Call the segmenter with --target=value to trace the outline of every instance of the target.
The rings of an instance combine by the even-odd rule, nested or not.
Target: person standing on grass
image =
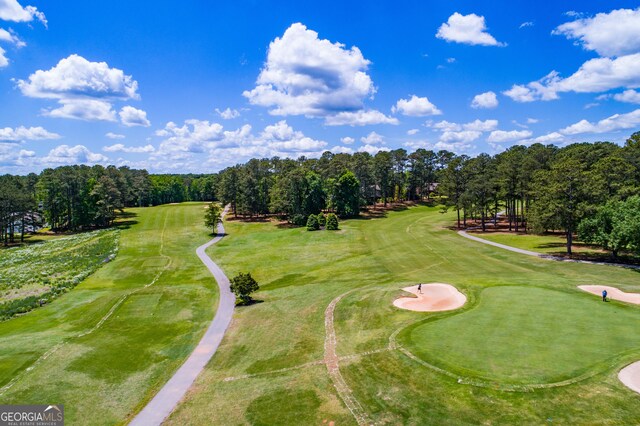
[[[421,295],[421,282],[418,286],[418,291]]]
[[[602,293],[602,298],[603,302],[604,302],[608,301],[606,300],[607,294],[608,294],[606,290],[603,290]]]

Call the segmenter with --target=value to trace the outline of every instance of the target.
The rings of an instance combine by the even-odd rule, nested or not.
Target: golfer
[[[421,282],[418,286],[418,292],[421,293]]]
[[[603,302],[604,302],[608,301],[606,300],[607,294],[608,294],[606,290],[603,290],[602,293],[602,298]]]

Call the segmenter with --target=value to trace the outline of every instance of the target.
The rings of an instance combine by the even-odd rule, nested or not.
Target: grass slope
[[[213,315],[217,301],[217,285],[195,254],[195,248],[211,238],[202,224],[202,204],[195,203],[128,210],[137,216],[131,227],[121,231],[118,256],[56,302],[24,316],[0,323],[0,399],[4,404],[49,403],[64,403],[68,424],[110,424],[123,423],[142,407],[176,370],[197,343]]]
[[[617,286],[628,291],[640,291],[637,272],[620,268],[548,261],[529,257],[470,241],[445,228],[454,216],[439,214],[438,208],[418,207],[391,213],[384,219],[343,221],[339,232],[308,232],[303,229],[277,229],[273,224],[228,222],[225,226],[229,236],[208,251],[229,275],[242,271],[250,271],[262,286],[256,297],[264,302],[239,308],[221,347],[179,409],[170,418],[168,424],[278,424],[335,422],[342,425],[355,423],[335,392],[324,366],[306,364],[322,360],[324,345],[324,311],[332,299],[352,289],[335,308],[335,323],[339,356],[386,348],[393,332],[402,331],[398,338],[401,344],[425,351],[422,355],[444,362],[452,360],[443,347],[454,343],[468,352],[455,361],[458,368],[475,368],[474,374],[487,375],[498,381],[528,382],[538,373],[521,368],[513,378],[508,371],[509,356],[516,356],[517,340],[508,337],[517,333],[517,323],[500,339],[507,347],[495,364],[473,365],[473,349],[482,339],[466,331],[469,341],[433,343],[440,326],[462,335],[470,323],[456,318],[484,319],[491,326],[491,309],[500,312],[500,321],[513,321],[514,316],[524,315],[520,323],[530,323],[536,314],[562,328],[563,324],[554,313],[567,311],[567,321],[576,321],[598,313],[600,332],[586,330],[577,343],[593,347],[577,370],[596,368],[597,375],[569,386],[525,392],[507,392],[497,389],[459,384],[455,379],[425,367],[395,349],[341,361],[342,375],[373,422],[385,424],[543,423],[548,421],[574,423],[636,423],[640,416],[637,396],[618,382],[616,372],[625,362],[640,358],[637,337],[624,333],[640,319],[640,308],[615,302],[605,304],[575,288],[579,284],[599,283]],[[390,303],[403,292],[399,288],[420,282],[443,282],[455,285],[468,296],[468,306],[457,312],[429,314],[395,310]],[[548,342],[548,348],[567,359],[581,356],[583,349],[568,339]],[[577,374],[565,360],[555,371],[542,372],[545,379]],[[547,313],[541,311],[538,290],[559,296],[556,305],[550,306]],[[515,303],[512,298],[524,294],[533,303]],[[538,343],[544,341],[544,328],[535,328]],[[512,286],[517,294],[504,293],[504,286]],[[606,332],[610,332],[609,341],[597,343]],[[542,356],[546,348],[541,344],[536,356]],[[424,330],[415,325],[432,321]],[[570,323],[569,330],[576,331],[579,325]],[[482,324],[476,325],[475,334],[481,333]],[[513,310],[513,316],[502,311],[507,307]],[[542,365],[544,357],[535,361]]]

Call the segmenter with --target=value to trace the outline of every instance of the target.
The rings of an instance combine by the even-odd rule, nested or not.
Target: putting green
[[[471,310],[439,320],[418,323],[403,331],[399,337],[403,345],[422,360],[456,374],[472,378],[508,384],[530,384],[553,383],[577,377],[591,371],[601,371],[616,363],[627,351],[640,349],[640,336],[637,332],[638,314],[629,308],[570,293],[546,289],[516,286],[490,287],[481,292],[479,304]]]

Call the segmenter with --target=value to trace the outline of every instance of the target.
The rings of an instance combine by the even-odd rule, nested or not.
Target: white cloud
[[[8,42],[9,43],[14,45],[19,48],[26,46],[26,43],[19,38],[12,30],[7,31],[7,30],[0,28],[0,41]]]
[[[456,123],[449,122],[445,120],[440,121],[434,124],[428,125],[428,127],[432,127],[434,129],[442,131],[457,131],[461,130],[462,126],[460,124]]]
[[[120,119],[123,125],[130,127],[136,126],[149,127],[151,124],[146,115],[145,111],[129,106],[124,106],[119,113]]]
[[[442,24],[437,32],[436,37],[447,41],[474,45],[497,46],[506,46],[506,44],[499,42],[490,34],[486,31],[487,29],[484,16],[479,16],[475,14],[463,15],[457,12],[448,18],[447,22]]]
[[[636,9],[623,9],[613,10],[608,13],[599,13],[589,18],[579,19],[558,26],[552,33],[558,35],[563,35],[581,45],[584,49],[596,51],[600,56],[618,56],[636,53],[640,50],[640,8]]]
[[[46,28],[47,20],[43,12],[38,11],[36,7],[30,6],[23,7],[15,0],[0,0],[0,18],[1,20],[17,22],[31,22],[34,18],[42,22]]]
[[[285,31],[284,35],[270,43],[265,66],[261,71],[255,89],[242,93],[253,104],[272,108],[269,112],[274,115],[288,115],[325,116],[333,114],[337,111],[355,111],[363,108],[363,98],[372,96],[375,92],[374,84],[366,71],[370,62],[365,59],[357,46],[347,50],[344,45],[339,43],[332,43],[328,40],[318,38],[318,33],[308,29],[300,23],[294,23]]]
[[[411,129],[407,131],[407,135],[411,136],[416,134],[419,133],[419,129]]]
[[[307,137],[300,131],[296,131],[283,120],[275,124],[267,126],[261,134],[261,139],[266,142],[269,147],[275,150],[283,152],[306,152],[319,150],[327,146],[326,142],[317,140]]]
[[[618,93],[614,95],[613,96],[614,99],[621,102],[633,103],[640,104],[640,92],[629,89],[621,93]]]
[[[108,152],[114,152],[137,153],[146,153],[155,152],[155,147],[149,144],[144,146],[132,147],[128,147],[120,143],[109,146],[103,147],[103,151]]]
[[[54,109],[42,110],[42,115],[50,117],[75,119],[87,121],[116,121],[116,115],[110,103],[106,101],[94,99],[62,99],[57,102],[62,106]]]
[[[584,119],[569,126],[561,130],[560,133],[566,135],[572,135],[586,133],[602,133],[611,132],[624,129],[631,129],[640,126],[640,109],[637,109],[629,113],[623,114],[615,114],[609,117],[594,123],[588,121]]]
[[[381,124],[389,124],[396,125],[400,122],[394,117],[389,117],[376,110],[359,110],[361,111],[349,112],[341,112],[335,115],[327,116],[325,119],[325,124],[329,126],[347,125],[354,126],[359,126]]]
[[[464,130],[462,131],[446,131],[441,134],[440,138],[440,142],[447,143],[468,143],[477,140],[481,136],[482,132],[473,130]]]
[[[392,107],[392,113],[400,113],[407,116],[420,116],[441,115],[442,113],[436,106],[429,101],[427,97],[418,97],[412,94],[410,100],[402,99],[398,100],[395,106]]]
[[[492,91],[488,91],[477,95],[472,99],[471,107],[476,109],[481,108],[486,108],[488,109],[497,107],[499,103],[497,99],[496,93]]]
[[[25,96],[38,98],[67,99],[82,97],[94,98],[139,99],[137,92],[138,84],[131,76],[125,75],[122,70],[115,68],[110,68],[106,62],[91,62],[76,54],[71,55],[59,61],[57,65],[47,71],[39,70],[29,76],[27,80],[17,80],[17,85]]]
[[[528,130],[516,130],[510,131],[496,130],[492,131],[487,139],[488,142],[493,142],[497,143],[506,142],[525,139],[531,137],[532,132]]]
[[[345,144],[353,144],[355,141],[355,139],[347,136],[348,137],[345,137],[341,138],[341,142]]]
[[[353,148],[342,146],[335,146],[330,148],[327,150],[335,154],[340,154],[338,153],[347,154],[353,154],[354,152]]]
[[[525,121],[529,124],[535,124],[539,122],[539,119],[531,118],[527,118],[527,121]]]
[[[89,149],[82,145],[77,145],[72,147],[67,145],[61,145],[54,148],[48,153],[48,155],[42,158],[43,163],[51,165],[91,164],[104,163],[108,161],[107,157],[101,154],[91,152]]]
[[[558,73],[553,71],[540,80],[523,85],[515,85],[509,90],[502,93],[518,102],[529,102],[539,100],[551,100],[558,99],[558,93],[563,92],[592,93],[602,92],[620,87],[631,88],[640,87],[640,53],[613,58],[595,58],[587,61],[572,75],[564,79],[560,78]]]
[[[1,47],[0,48],[0,68],[4,68],[4,67],[8,66],[9,62],[8,58],[5,55],[6,51]]]
[[[124,139],[125,137],[125,135],[113,133],[114,132],[109,132],[105,134],[106,137],[110,139]]]
[[[521,29],[529,27],[533,27],[534,25],[534,23],[530,21],[527,21],[520,24],[519,29]]]
[[[450,64],[456,62],[456,58],[452,57],[450,57],[446,59],[446,62]]]
[[[232,119],[236,118],[240,116],[240,112],[238,110],[227,107],[226,109],[222,111],[217,108],[215,110],[218,115],[222,118],[226,120]]]
[[[372,131],[366,136],[361,138],[360,141],[366,145],[375,145],[384,144],[384,137],[374,131]]]
[[[475,121],[467,123],[462,126],[464,130],[478,131],[483,132],[487,132],[496,129],[498,125],[498,121],[493,119],[486,120],[482,121],[477,118]]]
[[[23,126],[15,128],[6,127],[4,128],[0,128],[0,141],[8,141],[15,142],[29,140],[39,140],[58,139],[62,137],[59,134],[48,131],[42,127],[31,127],[27,128]]]
[[[565,140],[565,136],[557,132],[552,132],[545,135],[540,136],[532,139],[526,139],[519,142],[520,145],[530,145],[536,143],[546,144],[555,143],[561,142]]]
[[[358,152],[366,152],[370,154],[370,155],[374,155],[379,152],[382,151],[389,151],[390,149],[386,147],[382,146],[378,146],[370,145],[367,144],[362,146],[358,149]]]

